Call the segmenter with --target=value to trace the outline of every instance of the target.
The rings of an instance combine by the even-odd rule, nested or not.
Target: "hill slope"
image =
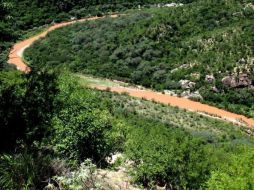
[[[253,117],[254,90],[252,86],[253,82],[253,24],[254,7],[250,1],[211,1],[207,0],[194,3],[181,7],[173,8],[151,9],[130,14],[115,20],[108,19],[102,21],[79,24],[52,32],[48,37],[39,42],[26,51],[26,59],[35,67],[49,66],[47,67],[65,66],[76,72],[87,73],[99,76],[114,78],[153,88],[160,90],[164,89],[175,90],[176,93],[189,96],[227,109]],[[196,95],[198,90],[202,97]]]
[[[254,147],[253,130],[243,128],[218,120],[187,111],[127,96],[89,89],[83,85],[86,81],[82,81],[82,86],[76,82],[81,79],[74,77],[72,73],[65,73],[61,68],[59,73],[56,67],[66,66],[76,71],[120,79],[160,89],[166,87],[165,75],[172,75],[170,89],[183,90],[179,88],[178,80],[184,78],[197,83],[190,91],[201,90],[203,86],[215,85],[221,92],[216,94],[225,98],[232,92],[243,92],[239,96],[251,100],[247,95],[251,88],[241,86],[237,89],[220,86],[220,81],[229,68],[224,69],[219,62],[215,65],[208,63],[214,73],[219,65],[224,71],[215,76],[216,82],[203,84],[202,80],[194,79],[198,74],[190,74],[198,71],[202,77],[206,76],[199,69],[205,67],[203,62],[190,68],[188,65],[180,66],[185,57],[189,60],[194,60],[191,49],[181,56],[185,44],[192,47],[196,37],[201,40],[200,36],[206,29],[208,34],[223,31],[228,27],[234,28],[232,24],[246,26],[239,29],[242,38],[237,38],[234,32],[234,37],[244,43],[244,47],[249,50],[249,23],[252,18],[252,6],[246,1],[210,1],[206,0],[184,7],[169,9],[151,9],[139,12],[119,19],[75,25],[50,33],[49,37],[37,42],[32,49],[27,51],[27,56],[33,67],[30,73],[24,74],[17,71],[0,71],[0,189],[46,189],[81,189],[109,189],[108,185],[95,176],[96,167],[111,170],[128,163],[128,171],[134,182],[148,189],[165,185],[171,189],[237,189],[254,189]],[[38,15],[30,19],[31,14],[24,11],[26,21],[40,18],[43,11],[55,9],[46,2],[34,1],[32,6],[23,6],[34,11],[38,10]],[[107,163],[108,157],[119,152],[125,156],[113,165]],[[235,57],[227,51],[215,51],[217,58]],[[238,102],[242,112],[251,114],[250,105]],[[251,56],[253,52],[235,47],[237,51]],[[224,43],[226,50],[235,51],[226,45],[237,44],[233,39],[228,43]],[[33,5],[42,3],[42,13]],[[241,64],[247,67],[246,58],[240,58]],[[240,13],[231,18],[233,11],[244,10]],[[80,1],[53,1],[59,4]],[[198,51],[199,62],[204,55],[197,49],[194,53]],[[205,18],[213,26],[207,29]],[[230,99],[225,99],[225,105],[229,105]],[[231,65],[229,59],[224,65]],[[183,18],[187,22],[177,22]],[[37,23],[44,22],[45,17]],[[213,18],[220,23],[212,22]],[[188,21],[194,19],[194,24]],[[195,18],[200,15],[200,20]],[[208,44],[213,41],[207,40]],[[31,2],[24,0],[20,2]],[[223,57],[224,52],[227,56]]]

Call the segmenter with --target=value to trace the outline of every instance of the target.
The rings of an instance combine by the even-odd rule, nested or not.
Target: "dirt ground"
[[[120,86],[111,86],[110,89],[112,92],[116,92],[120,93],[127,92],[131,96],[141,98],[143,98],[172,106],[176,106],[180,108],[187,109],[191,111],[200,112],[219,117],[233,123],[238,124],[244,125],[250,127],[254,127],[254,119],[248,118],[245,116],[233,113],[211,106],[190,100],[185,98],[181,98],[160,93],[156,92],[146,89],[132,88]],[[44,37],[51,31],[55,29],[69,25],[78,22],[82,22],[86,21],[100,19],[104,17],[90,17],[92,18],[87,18],[73,21],[56,24],[50,27],[45,31],[35,36],[23,41],[16,43],[13,47],[9,54],[9,58],[8,63],[16,66],[18,70],[28,73],[30,69],[25,63],[22,58],[23,51],[28,47],[34,42],[40,38]],[[101,90],[108,90],[108,86],[98,85],[94,87]],[[118,15],[111,15],[112,18],[118,17]]]

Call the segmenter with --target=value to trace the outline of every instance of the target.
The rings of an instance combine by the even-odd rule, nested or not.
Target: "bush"
[[[141,182],[143,185],[152,187],[158,184],[163,186],[166,184],[168,188],[181,189],[197,189],[206,181],[209,176],[211,157],[208,147],[203,146],[201,141],[193,139],[183,132],[164,126],[154,122],[147,123],[147,121],[138,120],[132,128],[127,137],[126,148],[127,154],[134,163],[134,175],[137,181]]]
[[[54,185],[54,183],[50,183],[44,188],[47,190],[53,190],[57,189],[62,190],[74,190],[78,189],[87,190],[93,189],[95,190],[108,189],[112,189],[107,184],[103,182],[104,181],[97,176],[98,175],[96,171],[96,165],[92,164],[92,160],[85,160],[85,162],[81,163],[79,168],[70,175],[60,176],[54,176],[53,178],[54,182],[58,185]]]
[[[0,137],[0,152],[12,150],[15,146],[17,139],[23,139],[26,131],[26,124],[24,116],[24,97],[27,89],[26,88],[27,80],[18,72],[0,72],[0,118],[1,122],[0,129],[1,130]]]
[[[107,111],[102,102],[98,102],[98,95],[90,90],[79,87],[75,80],[68,76],[63,76],[60,80],[60,92],[57,98],[58,105],[61,105],[57,113],[53,118],[51,122],[52,129],[49,142],[45,142],[53,146],[56,152],[60,157],[69,158],[71,162],[78,163],[87,158],[90,158],[99,164],[104,164],[104,159],[112,153],[113,149],[113,140],[110,136],[110,132],[112,127],[111,120],[111,114]]]
[[[44,187],[47,180],[54,175],[56,175],[50,165],[51,159],[50,157],[45,155],[43,156],[39,155],[35,156],[27,153],[21,153],[23,154],[9,155],[5,154],[0,156],[0,184],[1,188],[6,189],[29,189],[33,190],[37,189],[41,189]]]
[[[253,149],[248,149],[245,153],[241,154],[241,157],[235,156],[235,155],[231,157],[229,162],[227,163],[221,168],[215,171],[213,171],[211,176],[207,183],[207,188],[208,190],[219,189],[223,190],[230,189],[234,190],[245,189],[253,189],[254,187],[254,169],[251,167],[254,163],[253,159],[254,157],[254,153]],[[242,148],[246,150],[246,147],[242,147]]]

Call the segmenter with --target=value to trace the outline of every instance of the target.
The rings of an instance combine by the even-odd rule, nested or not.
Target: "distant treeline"
[[[214,9],[208,9],[205,3],[201,12],[207,17],[199,16],[201,28],[194,28],[192,24],[187,21],[184,30],[179,30],[178,25],[174,25],[174,21],[184,14],[173,8],[179,14],[169,20],[168,9],[154,9],[158,16],[151,20],[152,13],[139,13],[129,17],[122,17],[113,21],[109,19],[98,22],[90,22],[84,25],[77,25],[53,32],[44,40],[45,44],[38,42],[27,53],[31,59],[33,68],[29,74],[25,74],[18,71],[0,71],[0,189],[28,189],[32,190],[49,189],[59,190],[82,189],[92,189],[85,186],[91,182],[84,171],[84,160],[89,159],[99,167],[111,167],[105,162],[105,158],[117,152],[123,153],[127,160],[133,160],[131,172],[136,183],[151,189],[156,185],[165,186],[171,189],[206,189],[210,190],[219,189],[225,190],[254,189],[254,177],[253,166],[254,149],[253,130],[241,128],[230,124],[197,114],[164,105],[160,105],[153,102],[131,98],[125,95],[120,95],[88,89],[78,83],[79,79],[67,72],[57,72],[55,67],[65,63],[76,71],[85,72],[88,67],[90,72],[108,71],[101,73],[108,77],[115,76],[128,78],[131,70],[135,71],[133,76],[139,83],[158,84],[165,74],[166,67],[159,65],[156,55],[164,55],[165,51],[159,54],[153,39],[162,38],[169,47],[169,52],[177,52],[178,47],[188,49],[188,42],[179,46],[173,46],[180,37],[195,33],[211,24],[210,29],[215,26],[213,21],[216,15],[226,23],[225,18],[217,14],[219,5],[214,4]],[[83,13],[90,14],[85,7],[83,12],[78,7],[74,8],[65,1],[41,1],[17,1],[10,3],[0,1],[0,33],[1,63],[5,63],[9,48],[15,40],[23,38],[26,30],[33,27],[52,22],[59,15],[63,13],[72,16],[68,12],[79,10]],[[248,35],[241,35],[235,40],[238,41],[243,36],[250,40],[248,32],[244,33]],[[191,15],[185,15],[180,21],[182,26],[185,17],[188,21]],[[138,63],[147,59],[144,65],[136,69]],[[82,175],[73,175],[78,170],[83,170]],[[172,60],[177,60],[178,56],[171,53]],[[70,61],[73,50],[76,60]],[[170,35],[170,40],[164,36],[159,35],[165,31],[166,37]],[[176,61],[169,68],[178,67]],[[36,69],[36,67],[45,66],[46,62],[49,67]],[[174,31],[164,27],[172,25]],[[207,14],[207,10],[216,11],[212,14]],[[143,35],[149,41],[141,40]],[[48,39],[52,40],[50,45],[46,43]],[[144,78],[136,78],[141,73]],[[145,28],[150,30],[144,35]],[[87,35],[82,29],[93,35]],[[116,41],[123,45],[118,47]],[[253,31],[246,27],[245,31]],[[134,44],[124,44],[130,41]],[[91,65],[86,65],[85,59]],[[122,73],[127,76],[118,76]],[[92,47],[85,48],[87,44]],[[96,32],[92,32],[96,26]]]
[[[17,26],[22,29],[26,29],[37,26],[50,23],[53,21],[58,22],[62,20],[70,19],[71,16],[76,17],[81,17],[89,15],[100,15],[106,12],[120,11],[132,8],[136,8],[140,5],[145,5],[159,3],[166,3],[172,1],[158,0],[134,0],[130,1],[116,0],[100,0],[96,1],[86,0],[71,0],[63,1],[57,0],[37,1],[25,0],[17,1],[19,0],[14,0],[13,3],[14,4],[12,14],[18,21],[16,22]],[[179,2],[189,2],[187,1],[176,1]]]
[[[254,117],[254,89],[250,86],[226,87],[222,81],[225,77],[233,75],[239,77],[238,81],[244,80],[254,82],[253,49],[253,30],[254,10],[250,1],[224,1],[204,0],[175,8],[153,8],[140,11],[134,11],[117,19],[109,19],[73,25],[50,33],[47,38],[37,42],[25,52],[28,61],[35,67],[47,67],[52,68],[64,66],[69,68],[74,72],[83,73],[125,81],[160,90],[173,90],[179,94],[192,92],[199,91],[205,101],[228,110]],[[191,81],[194,87],[182,87],[180,80]],[[240,73],[245,73],[248,79],[240,78]],[[208,76],[212,77],[211,81],[206,80]]]
[[[11,45],[11,43],[22,37],[27,31],[27,30],[54,22],[59,22],[64,20],[68,20],[72,17],[79,18],[89,16],[102,15],[109,12],[123,11],[127,9],[136,8],[140,5],[144,5],[160,3],[166,3],[175,2],[188,3],[194,0],[179,0],[175,1],[167,0],[133,0],[129,1],[119,0],[68,0],[64,1],[58,0],[47,0],[43,1],[37,0],[1,0],[0,3],[0,69],[7,66],[6,64],[7,54]]]

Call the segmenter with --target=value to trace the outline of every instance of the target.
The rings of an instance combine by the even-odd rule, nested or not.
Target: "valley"
[[[0,190],[136,190],[140,189],[171,190],[240,190],[254,190],[254,69],[253,34],[254,6],[252,0],[165,0],[99,1],[67,0],[63,1],[1,0],[0,6]]]

